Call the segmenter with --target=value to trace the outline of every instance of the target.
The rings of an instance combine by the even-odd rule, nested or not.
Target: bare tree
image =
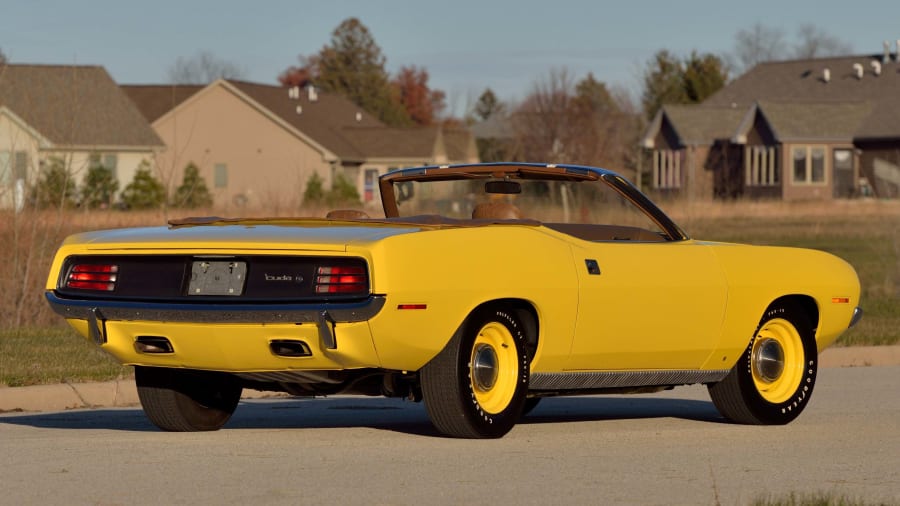
[[[830,56],[840,56],[852,54],[853,49],[852,45],[844,41],[833,35],[829,34],[812,24],[803,24],[798,30],[798,41],[794,46],[793,57],[800,59],[807,59]]]
[[[173,84],[206,84],[220,78],[227,79],[244,79],[246,73],[244,69],[238,65],[218,57],[207,51],[202,51],[189,58],[179,57],[173,65],[169,67],[168,72],[169,81]]]
[[[547,76],[535,82],[531,92],[513,113],[513,125],[519,153],[523,158],[554,163],[561,162],[614,167],[621,170],[628,164],[629,153],[636,140],[637,129],[633,127],[638,118],[626,94],[619,90],[608,90],[605,83],[595,80],[591,74],[576,83],[569,72],[564,69],[554,69]]]
[[[778,28],[768,27],[758,22],[747,30],[739,30],[735,36],[734,58],[736,59],[737,71],[742,72],[748,70],[760,62],[782,59],[787,55],[787,48],[784,32]]]

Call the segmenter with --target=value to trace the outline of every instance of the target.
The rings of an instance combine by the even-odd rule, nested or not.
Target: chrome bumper
[[[857,324],[861,319],[863,315],[863,311],[861,307],[856,307],[851,318],[848,328],[851,328]]]
[[[221,324],[238,323],[316,323],[324,348],[335,349],[334,324],[366,321],[378,314],[385,304],[385,295],[374,295],[361,302],[346,302],[294,304],[259,304],[161,303],[103,300],[70,299],[58,297],[54,292],[46,292],[46,297],[53,311],[66,318],[88,320],[92,339],[99,344],[106,342],[105,331],[105,321],[147,321],[193,323],[217,323]]]

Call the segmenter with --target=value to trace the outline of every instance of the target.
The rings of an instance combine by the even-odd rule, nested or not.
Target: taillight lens
[[[114,291],[116,284],[118,272],[118,265],[110,264],[76,264],[70,269],[67,277],[65,287],[72,289],[103,291]]]
[[[347,294],[357,292],[366,292],[368,288],[368,282],[366,268],[359,266],[322,266],[317,269],[315,284],[315,292],[318,294]]]

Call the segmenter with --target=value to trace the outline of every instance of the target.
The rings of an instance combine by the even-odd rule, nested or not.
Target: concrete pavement
[[[35,412],[58,411],[71,409],[134,406],[140,404],[133,379],[104,382],[44,385],[20,387],[0,387],[0,412]],[[858,367],[900,365],[900,345],[893,346],[862,346],[829,348],[820,356],[820,367]],[[279,396],[284,394],[244,390],[243,398],[255,398]]]

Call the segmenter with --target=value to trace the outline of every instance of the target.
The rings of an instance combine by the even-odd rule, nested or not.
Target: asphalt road
[[[811,404],[793,424],[779,427],[738,426],[722,422],[703,387],[684,387],[660,394],[547,399],[503,439],[488,441],[454,440],[438,436],[431,427],[422,405],[390,399],[348,397],[308,400],[255,400],[244,402],[225,429],[212,433],[162,433],[149,424],[139,409],[125,408],[0,415],[0,504],[416,504],[747,504],[759,497],[796,493],[830,493],[868,501],[900,504],[900,366],[822,369]]]

